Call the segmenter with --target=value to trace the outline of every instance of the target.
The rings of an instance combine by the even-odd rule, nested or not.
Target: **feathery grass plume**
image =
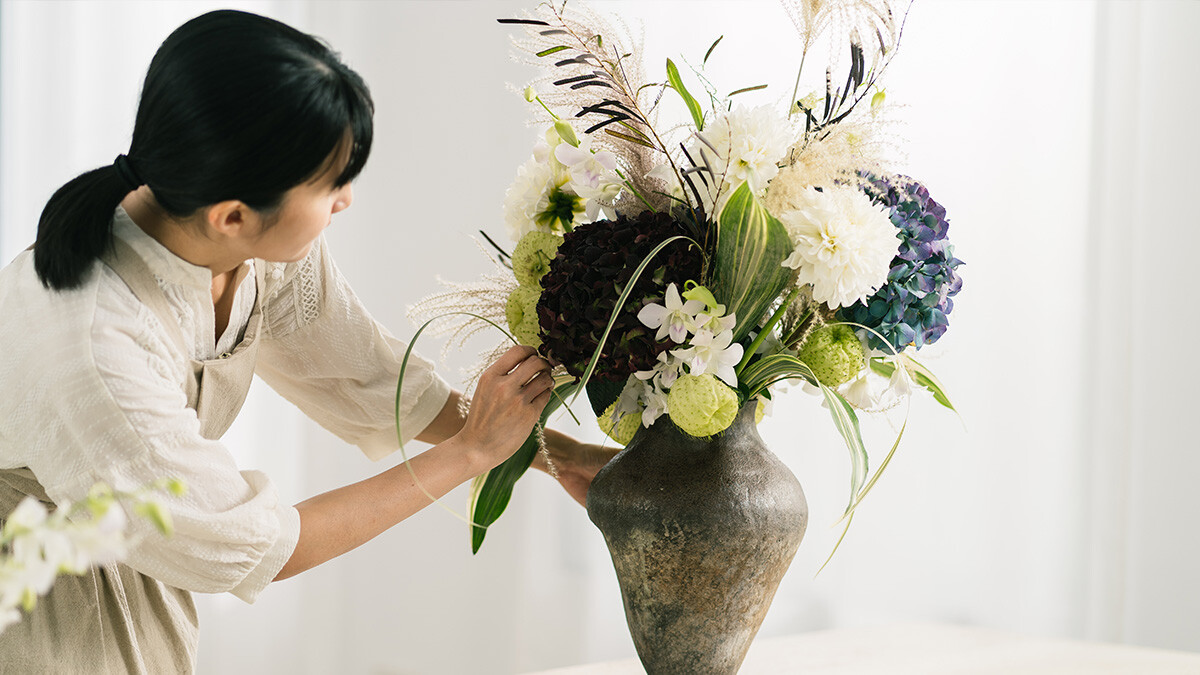
[[[519,21],[543,23],[522,23],[525,37],[513,39],[515,61],[534,67],[545,73],[532,83],[546,112],[535,118],[535,124],[544,125],[563,113],[579,131],[592,137],[592,149],[612,151],[617,157],[623,177],[637,193],[622,194],[613,205],[618,213],[636,213],[648,206],[654,210],[666,210],[670,200],[658,193],[658,185],[645,180],[646,173],[669,157],[671,145],[657,135],[654,125],[654,105],[661,92],[661,83],[648,83],[638,55],[642,52],[641,43],[622,22],[609,20],[587,7],[573,5],[568,12],[565,4],[547,3],[540,4],[535,14],[526,12]]]
[[[488,320],[502,326],[506,325],[505,307],[509,296],[517,287],[518,283],[509,269],[501,265],[479,241],[475,240],[480,249],[495,266],[495,273],[483,276],[481,280],[467,283],[452,282],[439,278],[438,282],[450,290],[428,296],[409,307],[407,317],[419,324],[447,314],[429,327],[433,335],[449,336],[440,356],[444,361],[451,351],[462,349],[471,338],[485,331],[494,331],[495,327]],[[471,313],[479,316],[472,316],[462,313]]]

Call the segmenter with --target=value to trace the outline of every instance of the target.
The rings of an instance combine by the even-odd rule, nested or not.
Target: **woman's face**
[[[314,242],[330,223],[332,215],[349,207],[353,199],[352,189],[349,183],[339,187],[333,184],[339,172],[331,169],[317,179],[297,186],[288,191],[279,209],[273,216],[271,225],[263,229],[254,242],[254,257],[273,262],[295,262],[303,259],[309,252]]]

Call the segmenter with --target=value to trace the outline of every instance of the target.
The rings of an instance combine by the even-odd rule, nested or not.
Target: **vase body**
[[[640,429],[628,446],[597,474],[587,496],[588,515],[605,536],[620,585],[628,624],[639,656],[649,675],[711,675],[736,673],[768,609],[780,581],[796,552],[807,525],[807,504],[795,475],[766,448],[754,424],[754,404],[745,406],[729,429],[708,439],[694,438],[679,430],[665,415],[649,428]]]

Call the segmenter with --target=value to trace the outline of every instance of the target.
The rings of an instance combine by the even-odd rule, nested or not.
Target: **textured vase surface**
[[[588,516],[604,534],[620,584],[628,624],[641,661],[650,675],[711,675],[736,673],[769,607],[779,583],[799,547],[807,522],[807,505],[798,480],[766,447],[756,430],[753,404],[744,407],[729,430],[707,439],[694,438],[679,430],[666,416],[636,434],[627,447],[596,475],[587,497]]]

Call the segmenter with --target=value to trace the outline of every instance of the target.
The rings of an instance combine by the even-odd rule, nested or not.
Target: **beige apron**
[[[163,584],[120,563],[94,569],[85,576],[60,575],[50,593],[40,599],[34,612],[0,634],[0,674],[87,673],[134,673],[152,675],[194,672],[197,651],[198,619],[190,592]],[[191,361],[192,375],[183,383],[189,407],[197,411],[203,437],[216,440],[225,433],[240,410],[252,380],[262,318],[260,299],[263,287],[263,265],[256,265],[256,300],[244,335],[235,350],[211,361]],[[102,258],[153,313],[185,354],[191,349],[152,274],[130,245],[114,238],[114,251]],[[10,513],[25,495],[32,495],[49,506],[53,505],[31,470],[26,468],[0,471],[0,514]]]

